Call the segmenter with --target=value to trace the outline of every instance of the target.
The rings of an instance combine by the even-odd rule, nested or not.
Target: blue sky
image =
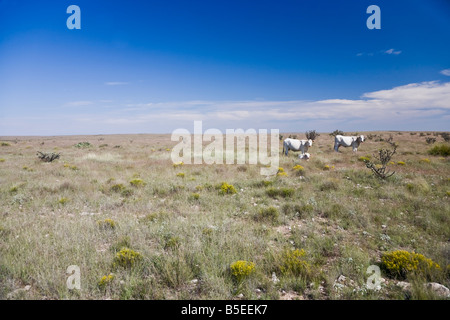
[[[251,0],[205,1],[38,1],[0,0],[0,135],[45,135],[135,133],[170,133],[177,128],[186,128],[192,131],[194,120],[202,120],[204,129],[213,128],[275,129],[300,132],[315,129],[326,133],[337,129],[348,131],[391,130],[449,130],[450,110],[450,3],[445,0],[419,1],[415,0],[275,1]],[[367,7],[374,4],[381,8],[381,30],[370,30],[366,27]],[[81,30],[68,30],[66,8],[73,3],[81,8]]]

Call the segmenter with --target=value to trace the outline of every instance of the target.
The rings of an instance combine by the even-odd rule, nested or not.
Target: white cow
[[[312,146],[312,142],[313,142],[311,139],[307,140],[301,140],[288,138],[284,140],[283,145],[283,153],[288,156],[288,151],[290,150],[297,151],[301,151],[301,152],[303,156],[308,149],[308,148]]]
[[[360,143],[364,142],[364,137],[363,135],[357,136],[348,136],[336,135],[335,138],[335,142],[334,149],[337,153],[340,146],[349,147],[351,146],[354,152],[356,152],[358,147],[359,147]]]
[[[308,161],[310,158],[310,154],[306,152],[307,153],[301,154],[298,156],[300,160],[301,159]]]

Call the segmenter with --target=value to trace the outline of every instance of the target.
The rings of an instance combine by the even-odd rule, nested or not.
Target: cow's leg
[[[337,152],[340,151],[338,150],[340,146],[340,144],[339,143],[335,143],[334,149],[336,153]]]

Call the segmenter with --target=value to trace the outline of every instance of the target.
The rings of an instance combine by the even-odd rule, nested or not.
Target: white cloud
[[[383,53],[390,54],[398,55],[403,51],[398,50],[400,51],[395,51],[392,47],[392,49],[387,50]]]
[[[35,134],[48,134],[34,124],[47,124],[43,127],[55,129],[51,134],[143,133],[169,133],[178,128],[191,128],[194,120],[203,120],[205,129],[216,128],[223,130],[230,128],[278,129],[282,131],[293,131],[300,132],[313,129],[324,132],[330,132],[336,128],[346,131],[393,130],[448,130],[448,121],[450,117],[450,82],[429,81],[404,85],[388,89],[364,93],[359,99],[330,99],[310,101],[301,100],[273,101],[248,100],[238,101],[184,101],[129,104],[120,108],[116,107],[103,112],[93,111],[47,116],[43,115],[39,120],[29,117],[23,117],[19,119],[0,119],[1,135],[9,132],[14,135]],[[73,106],[88,105],[91,101],[77,101],[69,103]]]
[[[450,76],[450,69],[443,69],[445,70],[441,70],[440,73],[446,76]]]

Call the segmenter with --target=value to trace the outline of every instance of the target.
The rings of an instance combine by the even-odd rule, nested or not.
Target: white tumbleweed
[[[359,147],[360,143],[364,142],[364,137],[363,135],[357,136],[348,136],[336,135],[334,149],[337,153],[340,146],[349,147],[351,146],[354,152],[356,152],[358,147]]]
[[[283,153],[288,156],[288,152],[289,150],[296,151],[301,151],[301,152],[303,156],[308,149],[308,148],[312,146],[313,141],[311,139],[307,140],[301,140],[288,138],[284,140],[283,145]]]

